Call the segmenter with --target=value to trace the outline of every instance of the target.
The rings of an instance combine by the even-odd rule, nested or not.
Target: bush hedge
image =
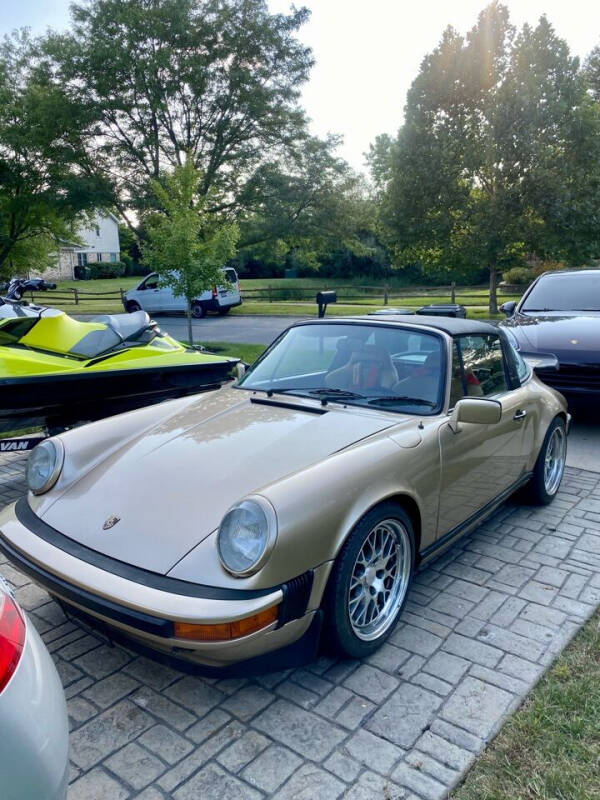
[[[124,276],[126,271],[125,264],[121,262],[96,262],[88,264],[88,266],[90,279],[97,279],[116,278]]]
[[[503,280],[507,283],[513,285],[526,285],[530,283],[535,276],[533,269],[526,267],[513,267],[503,273]]]

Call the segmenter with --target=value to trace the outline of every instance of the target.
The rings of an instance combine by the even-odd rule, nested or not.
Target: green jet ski
[[[54,430],[150,404],[216,387],[229,378],[238,359],[224,358],[184,346],[160,330],[145,312],[99,316],[88,322],[78,321],[59,310],[26,303],[22,298],[24,291],[55,288],[42,280],[19,280],[11,282],[6,298],[0,298],[0,433],[18,430],[25,426],[38,425]]]

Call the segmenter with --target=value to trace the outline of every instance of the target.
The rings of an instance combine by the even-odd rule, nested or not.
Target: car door
[[[461,397],[482,397],[499,401],[502,407],[500,422],[488,425],[464,423],[458,433],[454,433],[447,422],[442,424],[439,430],[441,470],[438,536],[443,536],[474,516],[517,482],[525,470],[526,458],[523,440],[527,416],[523,407],[523,389],[514,386],[508,367],[500,336],[496,334],[477,334],[454,337],[453,350],[450,405],[454,405]]]
[[[134,299],[139,303],[143,310],[151,313],[159,311],[160,290],[158,284],[159,279],[157,273],[149,274],[139,286]]]

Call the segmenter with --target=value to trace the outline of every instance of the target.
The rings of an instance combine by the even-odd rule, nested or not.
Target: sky
[[[424,56],[436,46],[445,27],[450,23],[463,34],[472,27],[485,0],[355,0],[296,0],[296,6],[305,5],[312,11],[311,19],[299,33],[301,40],[312,48],[316,62],[309,82],[304,88],[302,102],[312,121],[312,129],[315,134],[338,133],[345,137],[340,153],[356,169],[364,169],[364,154],[377,135],[384,132],[395,134],[401,124],[406,94]],[[534,25],[544,12],[559,35],[566,39],[572,52],[583,59],[600,40],[600,0],[504,0],[510,10],[513,23],[519,26],[526,22]],[[62,29],[68,25],[70,0],[0,0],[0,33],[6,33],[17,27],[28,26],[36,33],[43,33],[47,27]],[[290,0],[268,0],[273,12],[287,12],[290,7]]]

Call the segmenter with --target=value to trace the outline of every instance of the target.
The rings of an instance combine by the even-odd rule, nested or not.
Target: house
[[[51,280],[66,280],[76,277],[75,270],[76,266],[83,266],[100,261],[115,262],[120,261],[120,249],[118,219],[110,212],[95,211],[90,221],[86,220],[77,230],[77,237],[80,241],[81,245],[61,240],[57,261],[55,265],[46,269],[43,274],[44,278]]]

